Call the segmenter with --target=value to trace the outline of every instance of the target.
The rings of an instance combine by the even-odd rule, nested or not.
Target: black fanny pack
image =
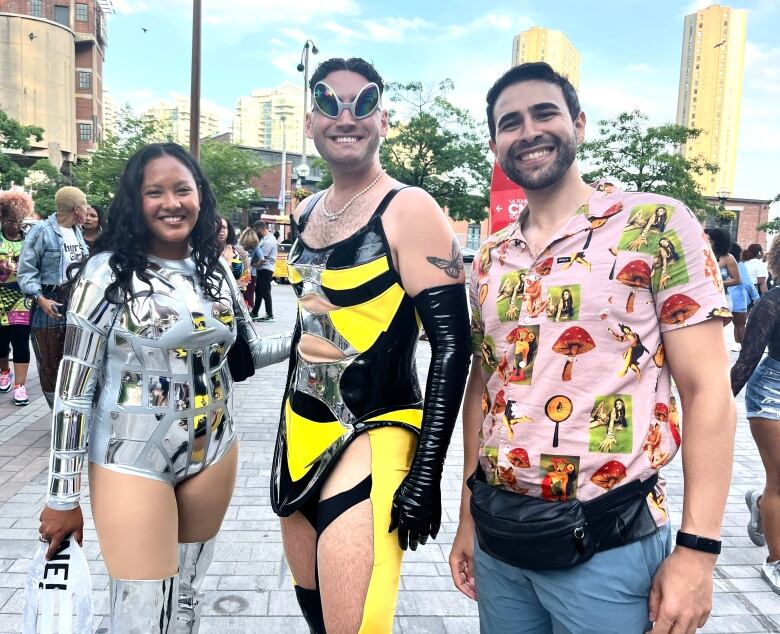
[[[625,545],[652,535],[657,531],[657,525],[647,505],[646,497],[656,485],[658,478],[656,474],[644,481],[636,480],[620,486],[591,501],[552,502],[536,497],[519,494],[486,483],[480,466],[468,480],[468,485],[472,492],[470,506],[479,545],[482,551],[495,558],[514,566],[534,570],[567,569],[588,561],[598,552]]]

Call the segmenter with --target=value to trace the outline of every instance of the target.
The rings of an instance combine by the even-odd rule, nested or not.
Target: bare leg
[[[734,334],[734,338],[737,343],[741,344],[743,341],[745,331],[747,314],[744,312],[733,312]]]
[[[769,552],[767,560],[771,562],[780,560],[780,421],[757,418],[750,418],[751,431],[758,448],[766,473],[766,485],[759,503],[760,513]]]
[[[282,538],[285,554],[294,582],[300,587],[311,590],[316,589],[315,567],[317,538],[315,530],[301,512],[295,512],[291,516],[281,518],[281,526]]]
[[[370,498],[351,507],[339,516],[325,529],[318,542],[317,557],[321,598],[326,627],[328,634],[353,634],[359,630],[362,622],[366,597],[373,567],[373,516]],[[347,449],[323,487],[320,500],[325,500],[355,487],[371,473],[371,449],[368,434],[361,434]],[[350,592],[344,592],[344,588],[349,588]]]
[[[169,485],[152,479],[118,473],[90,463],[89,476],[92,510],[101,550],[110,576],[117,579],[140,580],[162,579],[176,575],[178,564],[177,542],[178,522],[174,491]]]
[[[24,385],[26,382],[28,371],[29,363],[18,363],[14,362],[14,383]],[[0,369],[8,369],[6,368],[2,368],[2,363],[0,363]]]

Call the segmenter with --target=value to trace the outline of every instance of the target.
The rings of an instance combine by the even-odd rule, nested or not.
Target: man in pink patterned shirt
[[[729,315],[717,265],[696,218],[682,202],[657,194],[624,192],[608,182],[594,188],[582,181],[575,158],[577,144],[584,140],[585,118],[571,84],[542,62],[511,68],[487,94],[491,147],[509,178],[523,187],[529,203],[516,223],[488,238],[475,261],[470,282],[474,357],[464,404],[465,465],[461,521],[449,561],[457,588],[478,601],[482,632],[641,632],[655,622],[654,632],[692,632],[706,621],[712,601],[712,576],[731,471],[735,418],[721,318]],[[669,557],[670,529],[661,468],[673,458],[682,441],[681,418],[685,419],[685,494],[678,546]],[[681,399],[671,393],[672,376]]]

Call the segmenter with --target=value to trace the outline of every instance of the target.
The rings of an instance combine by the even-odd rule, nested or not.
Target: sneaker
[[[0,371],[0,392],[4,393],[10,391],[12,386],[13,375],[9,368],[9,370]]]
[[[772,562],[765,562],[762,564],[761,571],[762,576],[767,582],[775,593],[780,594],[780,560]]]
[[[267,315],[265,316],[257,319],[257,321],[266,322],[275,322],[275,318],[271,315]]]
[[[258,315],[253,314],[249,316],[251,316],[251,320],[254,321],[261,321],[264,319]]]
[[[29,404],[29,400],[27,391],[24,385],[15,385],[13,392],[13,400],[15,405],[20,406],[25,406]]]
[[[766,539],[764,534],[758,502],[762,494],[755,490],[748,490],[745,495],[745,502],[750,512],[750,519],[747,525],[747,529],[748,535],[753,544],[757,546],[762,546],[766,545]]]

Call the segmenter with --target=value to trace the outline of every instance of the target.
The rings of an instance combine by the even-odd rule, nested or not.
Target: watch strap
[[[721,548],[722,544],[720,540],[712,539],[688,533],[682,531],[678,531],[676,537],[676,544],[683,547],[708,553],[717,555],[721,553]]]

